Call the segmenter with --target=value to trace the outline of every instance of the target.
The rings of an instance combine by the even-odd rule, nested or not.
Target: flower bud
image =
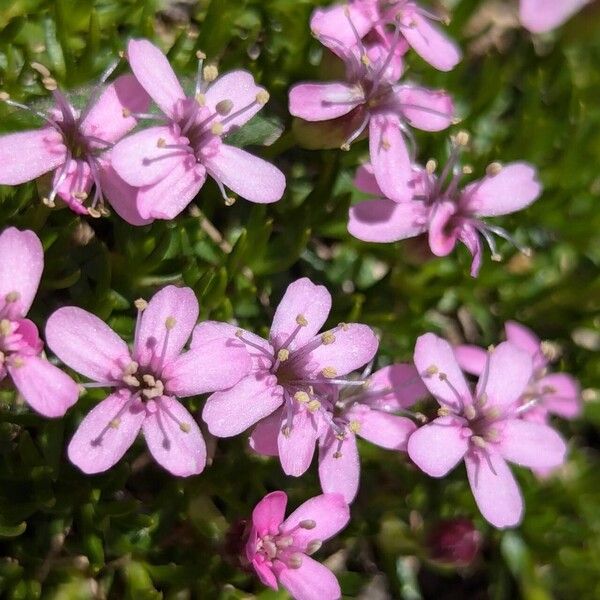
[[[466,567],[473,563],[480,551],[482,543],[482,535],[475,527],[471,520],[464,518],[457,518],[439,521],[430,532],[427,541],[430,557],[434,560],[457,567]]]

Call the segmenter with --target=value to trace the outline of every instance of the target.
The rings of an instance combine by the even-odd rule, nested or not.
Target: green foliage
[[[215,185],[206,183],[191,210],[175,220],[135,229],[113,216],[101,220],[81,219],[66,209],[49,209],[40,203],[39,183],[0,189],[0,230],[8,225],[34,229],[44,241],[46,268],[31,318],[41,327],[54,308],[73,303],[97,314],[128,339],[133,331],[134,301],[171,282],[191,286],[201,302],[201,318],[236,320],[244,327],[265,334],[276,303],[289,282],[302,274],[327,285],[335,298],[331,322],[359,320],[377,328],[382,337],[379,365],[409,358],[417,335],[429,330],[485,345],[499,341],[505,319],[517,319],[562,348],[558,368],[578,376],[589,400],[582,420],[557,424],[573,443],[568,464],[555,476],[539,482],[528,472],[519,472],[528,511],[520,530],[496,532],[479,517],[462,468],[443,481],[431,480],[410,467],[402,456],[363,444],[361,488],[348,529],[321,551],[336,567],[346,597],[376,597],[366,585],[382,585],[391,598],[600,598],[599,374],[600,324],[600,103],[600,8],[597,2],[561,30],[535,41],[519,28],[505,32],[503,49],[475,50],[465,31],[467,22],[483,1],[454,0],[451,31],[466,51],[465,61],[452,73],[436,73],[412,54],[407,77],[455,94],[464,127],[473,133],[473,148],[467,157],[478,175],[491,160],[525,159],[537,165],[546,188],[542,198],[530,208],[501,222],[534,252],[530,259],[502,246],[505,262],[485,260],[479,279],[470,279],[465,251],[443,259],[431,258],[419,240],[391,245],[369,245],[350,238],[346,232],[347,207],[360,196],[350,185],[354,168],[367,155],[364,141],[346,153],[322,147],[315,132],[300,131],[287,113],[287,90],[295,81],[328,77],[331,68],[309,31],[308,20],[316,0],[202,0],[196,3],[167,0],[18,0],[0,3],[0,74],[2,89],[21,102],[44,104],[48,96],[31,62],[44,64],[61,86],[80,98],[132,36],[148,36],[165,49],[178,72],[193,77],[196,50],[203,49],[223,70],[247,67],[272,94],[262,115],[236,134],[235,141],[276,162],[287,173],[288,187],[284,200],[267,208],[240,201],[226,208]],[[294,506],[319,491],[314,467],[302,480],[283,477],[277,462],[249,455],[244,438],[212,442],[214,462],[201,476],[180,481],[154,466],[140,443],[109,473],[87,478],[69,464],[64,450],[79,420],[103,395],[90,391],[62,421],[47,421],[30,412],[7,387],[0,392],[0,596],[12,599],[165,598],[286,598],[283,592],[264,591],[256,579],[233,564],[226,533],[268,490],[286,489]],[[428,559],[425,533],[440,517],[471,516],[485,536],[483,556],[468,571],[443,568]],[[444,133],[417,135],[421,158],[443,160],[448,150]],[[12,131],[33,125],[30,117],[0,105],[0,131]],[[189,407],[198,411],[203,399],[194,399]]]

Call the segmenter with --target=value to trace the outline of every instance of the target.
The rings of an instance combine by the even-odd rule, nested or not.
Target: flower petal
[[[134,342],[134,356],[141,366],[153,364],[154,368],[167,365],[178,356],[189,338],[198,318],[199,310],[198,302],[194,293],[191,288],[170,285],[162,289],[154,295],[143,312]]]
[[[454,347],[454,352],[459,365],[467,373],[475,375],[480,375],[483,373],[487,359],[487,353],[483,348],[473,345],[469,345],[465,344]]]
[[[548,411],[565,419],[573,419],[579,416],[582,411],[581,394],[580,386],[577,380],[565,373],[554,373],[546,376],[538,382],[543,394],[542,404]]]
[[[203,161],[210,176],[243,198],[252,202],[261,203],[272,203],[278,201],[283,195],[286,183],[284,174],[272,164],[241,149],[221,143],[218,153],[213,156],[205,157]]]
[[[117,78],[112,84],[108,85],[86,115],[80,126],[82,133],[87,136],[93,136],[107,142],[114,143],[136,126],[138,120],[129,113],[147,112],[150,101],[148,94],[133,75],[124,75]]]
[[[460,408],[460,403],[452,388],[457,392],[462,404],[471,402],[471,392],[457,361],[452,348],[447,341],[430,332],[419,337],[416,342],[414,358],[415,365],[429,391],[443,404]],[[445,375],[445,379],[440,379],[440,374]]]
[[[397,107],[411,126],[426,131],[441,131],[450,126],[455,114],[452,98],[449,94],[442,90],[434,90],[422,87],[409,85],[401,85],[396,88],[395,98]]]
[[[334,51],[353,46],[357,43],[357,34],[361,39],[369,32],[379,18],[376,2],[355,2],[344,4],[337,4],[328,7],[315,9],[312,14],[310,22],[311,31],[320,42]]]
[[[307,411],[294,406],[294,410],[292,420],[292,424],[288,434],[286,427],[282,427],[278,435],[278,445],[280,461],[284,472],[288,475],[297,477],[303,475],[309,467],[313,456],[318,435],[318,429],[313,419],[313,415]]]
[[[535,201],[540,195],[542,188],[537,178],[537,172],[535,168],[527,163],[521,162],[514,162],[503,166],[497,174],[489,175],[478,181],[472,183],[465,188],[462,196],[468,203],[468,209],[480,216],[498,216],[512,213],[525,208]]]
[[[264,456],[279,456],[278,440],[278,436],[281,430],[283,415],[282,410],[278,409],[270,415],[257,423],[252,432],[249,439],[249,444],[253,451]]]
[[[51,171],[63,164],[66,158],[66,149],[63,143],[61,135],[54,129],[49,126],[38,130],[24,131],[0,136],[0,163],[2,167],[0,171],[0,184],[9,185],[16,185],[33,180],[43,174]]]
[[[275,571],[280,582],[290,594],[294,598],[298,600],[336,600],[341,598],[341,592],[339,584],[334,574],[325,566],[308,556],[302,555],[302,565],[298,568],[293,568],[282,567],[283,563],[279,563],[279,568]]]
[[[259,537],[269,534],[273,535],[279,533],[279,527],[284,520],[287,503],[287,495],[282,491],[275,491],[266,495],[255,507],[252,513],[252,525],[256,530]]]
[[[57,190],[59,196],[69,207],[72,210],[78,214],[88,214],[87,209],[75,195],[84,193],[88,195],[94,182],[91,170],[87,161],[79,159],[71,159],[66,165],[64,169],[55,171],[52,184],[53,188]]]
[[[427,227],[426,212],[422,204],[415,202],[396,202],[387,198],[364,201],[350,207],[348,226],[349,233],[362,241],[384,243],[393,242],[403,239],[414,237],[426,231]]]
[[[512,472],[505,461],[496,453],[488,452],[486,457],[481,451],[471,451],[464,457],[469,481],[478,507],[484,517],[493,525],[498,528],[513,527],[520,523],[523,513],[523,502],[520,490]]]
[[[206,446],[201,432],[195,420],[183,405],[173,398],[163,396],[156,403],[156,410],[148,412],[142,427],[144,435],[149,451],[157,462],[173,475],[185,477],[202,473],[206,463]]]
[[[354,500],[359,488],[360,470],[360,463],[356,439],[353,433],[348,433],[342,443],[329,431],[326,437],[319,445],[319,478],[323,492],[341,494],[345,502],[350,503]],[[315,536],[310,539],[317,539]]]
[[[534,364],[534,368],[542,367],[546,365],[547,361],[541,352],[541,340],[528,328],[514,321],[507,321],[505,324],[505,329],[507,340],[513,344],[526,352],[532,357]]]
[[[369,149],[371,162],[377,183],[386,197],[397,202],[410,201],[413,196],[413,191],[410,185],[412,174],[411,164],[405,140],[402,133],[400,119],[395,115],[391,113],[377,115],[371,118],[369,125]]]
[[[187,138],[180,138],[172,127],[158,126],[142,130],[126,137],[116,144],[111,151],[112,166],[123,180],[132,186],[137,187],[153,185],[163,180],[176,168],[180,165],[187,164],[193,156],[191,149],[184,148],[169,148],[169,146],[187,144]]]
[[[363,393],[359,397],[358,401],[376,409],[391,412],[411,407],[418,401],[427,397],[429,393],[414,365],[399,363],[384,367],[371,375],[368,379],[368,385]]]
[[[175,165],[172,171],[160,181],[152,185],[143,187],[138,190],[137,203],[140,214],[145,218],[151,218],[171,220],[181,213],[195,197],[205,182],[206,172],[202,164],[196,164],[191,161],[185,161]]]
[[[590,2],[590,0],[561,0],[560,2],[545,0],[520,0],[520,7],[519,16],[522,25],[532,33],[544,33],[556,28],[561,25],[584,6]]]
[[[382,196],[383,194],[379,186],[375,177],[372,165],[370,163],[366,163],[359,166],[355,174],[353,182],[355,187],[359,189],[362,192],[375,196]]]
[[[290,348],[300,348],[317,333],[325,322],[331,309],[331,295],[324,286],[315,284],[307,278],[302,278],[295,281],[288,286],[276,310],[272,323],[269,338],[276,347],[280,348],[297,328],[299,330]],[[307,325],[298,326],[298,317],[303,317]]]
[[[364,324],[350,323],[342,325],[334,330],[332,342],[322,344],[310,352],[302,362],[301,370],[313,377],[326,370],[331,371],[332,374],[322,373],[323,377],[334,377],[347,374],[367,364],[374,356],[378,347],[378,340],[371,328]]]
[[[132,399],[131,394],[127,393],[116,393],[109,396],[90,411],[83,419],[68,446],[68,456],[71,462],[81,469],[85,474],[93,474],[105,471],[118,462],[135,440],[145,418],[145,409],[141,402]]]
[[[91,380],[101,382],[110,382],[120,377],[123,367],[131,360],[128,346],[109,326],[96,316],[78,307],[63,307],[54,312],[47,321],[45,332],[47,344],[63,363]]]
[[[235,70],[222,75],[212,83],[205,93],[205,104],[213,115],[217,110],[217,103],[224,101],[230,101],[233,105],[222,121],[224,126],[223,133],[225,134],[242,126],[263,108],[263,104],[257,101],[257,95],[267,90],[257,85],[251,73],[243,70]],[[239,112],[240,114],[232,118],[228,117]]]
[[[347,114],[356,107],[365,101],[364,94],[354,85],[342,82],[333,82],[329,83],[303,83],[294,85],[289,92],[289,113],[308,121],[322,121],[337,118]]]
[[[457,45],[451,40],[437,27],[431,24],[430,20],[424,17],[416,10],[408,10],[406,16],[402,21],[403,26],[401,32],[410,45],[419,55],[433,67],[441,71],[450,71],[457,65],[461,58],[461,53]]]
[[[325,493],[307,500],[288,516],[279,529],[283,533],[290,532],[294,539],[294,543],[300,548],[305,548],[312,540],[319,540],[323,542],[329,539],[346,527],[350,518],[348,503],[343,500],[342,494],[332,493]],[[299,527],[300,523],[308,520],[315,522],[315,527],[310,529]]]
[[[246,376],[230,389],[212,394],[205,404],[202,416],[212,434],[218,437],[229,437],[241,433],[275,411],[283,403],[283,392],[280,386],[276,385],[276,377],[263,373],[257,373]]]
[[[410,457],[419,468],[432,477],[443,477],[459,463],[465,455],[469,447],[469,437],[463,433],[463,422],[455,417],[440,417],[417,429],[410,437],[408,441],[407,450]]]
[[[69,376],[46,360],[36,356],[19,356],[19,366],[12,366],[9,362],[7,369],[20,393],[31,407],[43,416],[52,418],[63,416],[70,407],[77,401],[79,394],[79,387]]]
[[[348,411],[347,416],[351,423],[355,421],[358,425],[356,432],[362,438],[374,444],[383,448],[400,451],[406,451],[409,437],[417,428],[414,422],[408,418],[390,414],[358,404],[353,407]]]
[[[9,227],[0,234],[0,308],[6,301],[6,296],[15,292],[19,295],[15,305],[14,318],[25,316],[29,310],[37,292],[44,266],[44,258],[42,245],[36,234],[30,230],[21,231],[13,227]]]
[[[438,256],[447,256],[455,247],[461,229],[453,223],[453,218],[457,210],[456,204],[451,201],[441,201],[436,203],[431,212],[428,225],[429,230],[428,237],[429,245],[432,253]]]
[[[484,371],[477,384],[477,395],[481,396],[485,391],[490,406],[507,407],[516,402],[523,393],[532,376],[532,364],[531,357],[525,352],[509,342],[503,342],[490,352],[487,378]]]
[[[136,79],[166,115],[171,117],[175,116],[177,103],[185,98],[185,94],[175,74],[166,57],[159,48],[146,40],[130,40],[127,50],[127,57]]]
[[[498,445],[498,451],[506,460],[522,466],[533,468],[554,468],[564,463],[566,451],[566,444],[559,434],[549,426],[544,424],[531,422],[519,419],[509,419],[502,422],[501,439]]]

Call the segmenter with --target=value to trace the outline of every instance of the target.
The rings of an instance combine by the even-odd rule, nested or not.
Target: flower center
[[[299,568],[302,564],[303,555],[310,555],[317,551],[322,545],[322,541],[317,539],[310,541],[305,548],[299,547],[296,543],[294,533],[301,529],[310,530],[316,528],[316,522],[310,518],[302,521],[288,532],[283,532],[279,529],[276,534],[266,534],[258,538],[256,545],[256,551],[266,564],[272,565],[275,560],[282,562],[289,568],[295,569]]]

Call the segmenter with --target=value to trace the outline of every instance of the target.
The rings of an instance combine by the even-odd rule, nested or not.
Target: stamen
[[[241,341],[245,344],[261,352],[265,356],[271,360],[273,359],[273,355],[269,353],[266,349],[248,339],[244,338],[244,331],[240,329],[236,331],[235,336]]]
[[[489,176],[494,176],[500,173],[502,169],[502,167],[501,163],[497,162],[492,162],[487,166],[486,170],[486,174]]]
[[[304,520],[299,523],[299,527],[306,530],[311,530],[315,528],[316,526],[316,521],[311,519],[308,519]]]
[[[288,558],[287,563],[288,567],[292,568],[293,569],[297,569],[301,567],[302,565],[302,554],[300,553],[295,553]]]
[[[464,410],[464,406],[462,398],[458,391],[455,387],[448,379],[445,373],[440,372],[438,375],[439,379],[445,383],[450,389],[456,398],[459,404],[458,405],[461,412]]]
[[[482,448],[486,448],[487,444],[483,437],[477,435],[473,435],[470,439],[477,447]]]
[[[337,373],[337,371],[332,367],[325,367],[321,372],[323,376],[329,379],[336,377]]]
[[[224,99],[217,103],[215,107],[216,112],[221,116],[225,116],[229,114],[233,108],[234,105],[232,101],[228,99]]]
[[[20,298],[20,293],[17,291],[12,291],[8,293],[7,293],[5,297],[5,301],[8,303],[12,303],[17,302]]]
[[[320,540],[313,540],[307,545],[306,552],[307,555],[311,555],[318,551],[321,547],[322,545],[322,541]]]
[[[202,77],[205,83],[210,83],[217,79],[218,75],[218,68],[214,65],[207,65],[203,68],[202,73]]]

